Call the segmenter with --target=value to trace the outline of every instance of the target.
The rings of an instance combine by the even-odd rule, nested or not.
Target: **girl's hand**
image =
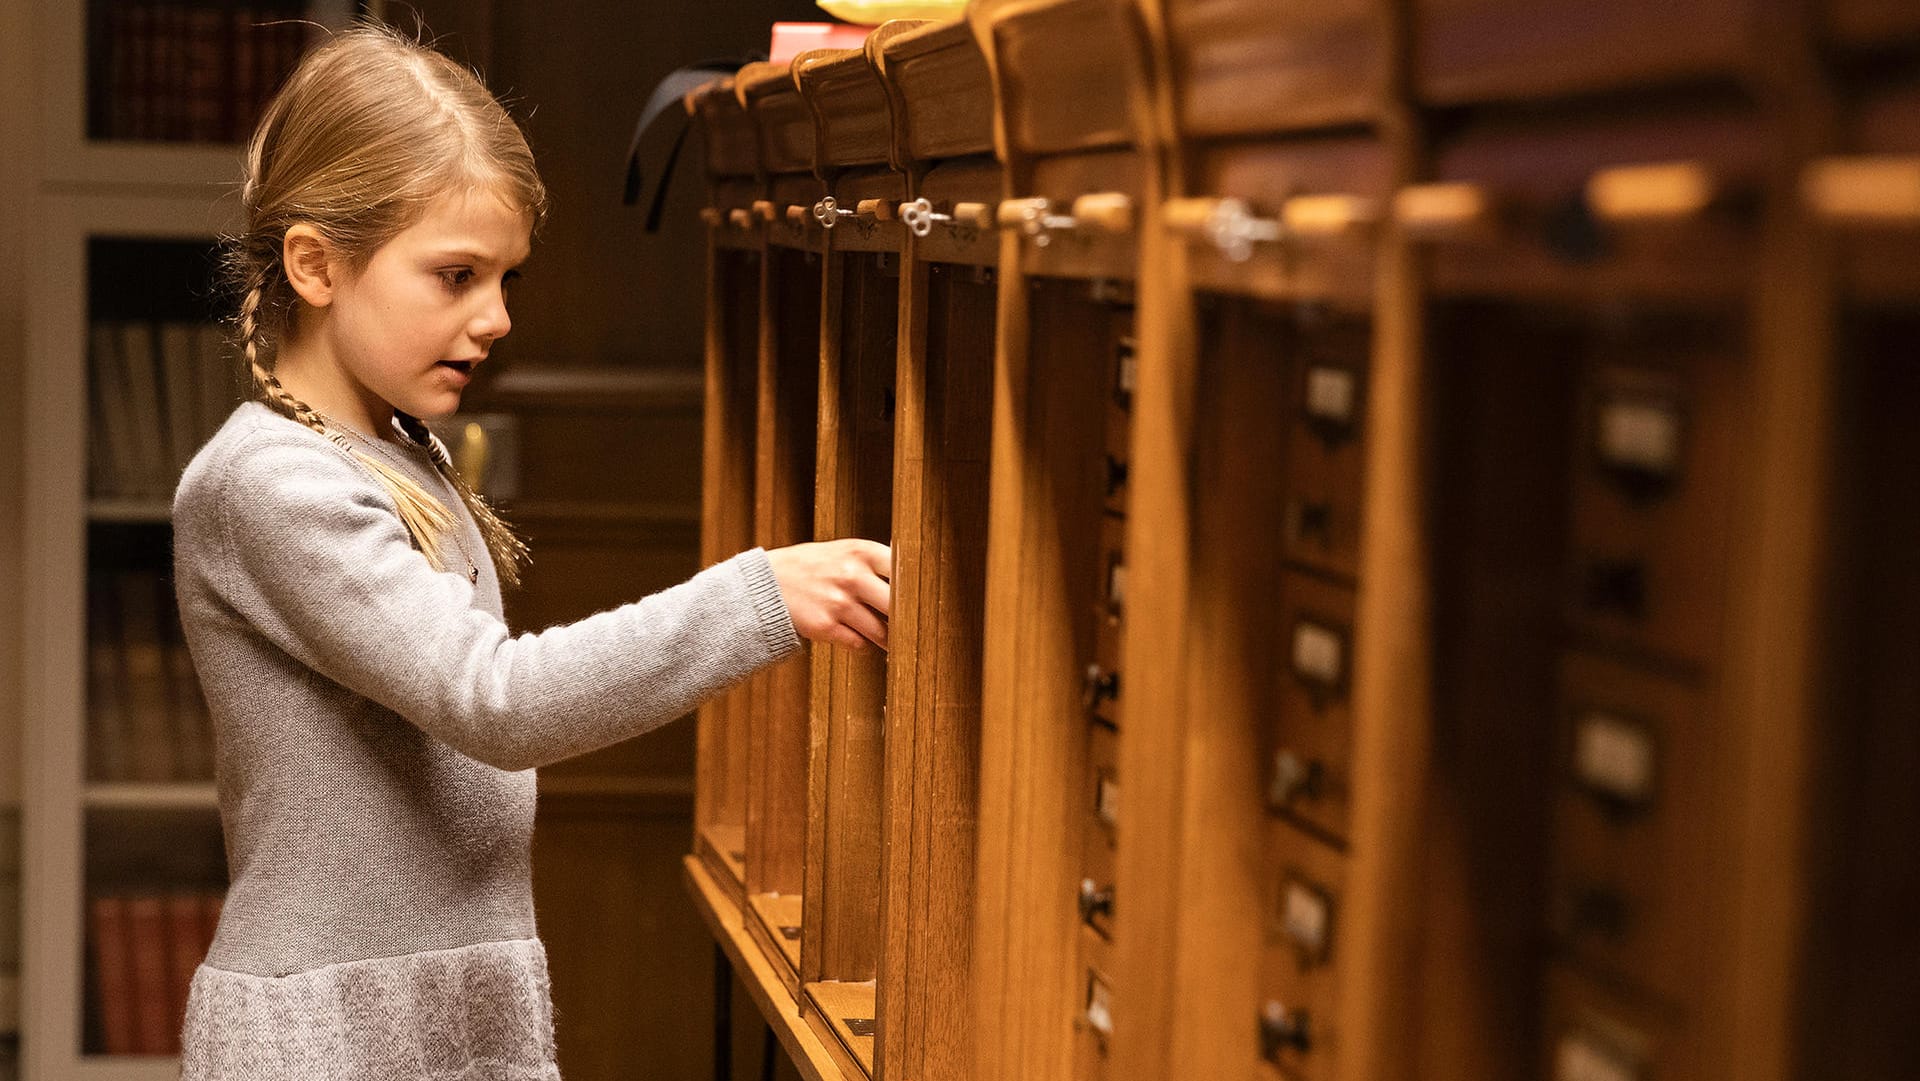
[[[891,550],[887,545],[858,538],[792,545],[766,553],[798,634],[807,639],[862,650],[871,645],[887,648],[887,617],[890,605]]]

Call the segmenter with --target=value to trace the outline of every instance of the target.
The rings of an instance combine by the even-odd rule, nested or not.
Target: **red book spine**
[[[105,1053],[119,1055],[136,1053],[138,1041],[131,964],[131,942],[125,898],[104,894],[89,900],[89,929],[92,941],[95,978],[100,1008]]]
[[[165,898],[171,966],[170,996],[171,1018],[170,1031],[173,1035],[175,1051],[179,1049],[177,1040],[184,1025],[188,996],[195,972],[206,956],[208,944],[201,908],[201,895],[194,893],[174,893]]]
[[[178,1032],[171,1028],[170,973],[164,907],[160,895],[138,894],[127,898],[128,921],[131,933],[131,950],[138,1052],[145,1054],[167,1054],[177,1052]]]

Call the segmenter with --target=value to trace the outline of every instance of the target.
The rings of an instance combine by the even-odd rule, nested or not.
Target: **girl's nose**
[[[476,318],[472,331],[474,337],[487,340],[494,340],[505,336],[511,329],[511,320],[506,306],[504,292],[496,289],[485,306]]]

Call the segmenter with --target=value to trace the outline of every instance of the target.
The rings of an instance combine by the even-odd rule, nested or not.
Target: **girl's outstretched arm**
[[[274,424],[246,431],[225,453],[205,455],[183,479],[175,500],[176,565],[183,606],[200,602],[223,611],[185,612],[191,618],[243,623],[319,674],[377,703],[475,759],[508,771],[525,769],[576,756],[636,735],[685,713],[706,697],[763,665],[795,653],[801,642],[767,553],[755,549],[703,570],[685,583],[572,623],[514,637],[501,620],[473,603],[474,588],[463,574],[436,572],[413,546],[384,489],[341,450],[315,433]],[[807,560],[790,560],[789,586],[810,605],[825,588]]]

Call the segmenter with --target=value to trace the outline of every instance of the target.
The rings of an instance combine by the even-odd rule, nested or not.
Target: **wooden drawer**
[[[1303,1081],[1327,1081],[1334,1077],[1333,1064],[1340,1038],[1336,973],[1342,917],[1340,907],[1345,885],[1345,859],[1341,854],[1285,822],[1273,821],[1267,826],[1267,871],[1263,904],[1261,1002],[1255,1004],[1263,1058],[1277,1066],[1283,1075]]]
[[[758,149],[756,132],[737,95],[734,78],[722,78],[704,85],[689,95],[695,120],[704,143],[706,168],[710,177],[754,177],[758,167]]]
[[[1126,576],[1125,539],[1126,519],[1107,513],[1101,523],[1100,577],[1096,603],[1091,615],[1095,623],[1096,672],[1090,668],[1085,698],[1091,719],[1116,727],[1120,724],[1121,705],[1125,684],[1121,671],[1122,638],[1124,631],[1124,605]]]
[[[900,219],[899,208],[906,195],[905,178],[900,174],[884,169],[850,171],[837,176],[829,186],[828,197],[834,200],[831,209],[823,203],[814,206],[814,218],[830,235],[829,240],[834,250],[898,253],[904,248],[906,233]]]
[[[1116,878],[1116,821],[1107,817],[1117,806],[1118,790],[1117,764],[1118,760],[1117,734],[1106,726],[1092,725],[1089,736],[1089,774],[1081,807],[1087,818],[1082,834],[1084,839],[1083,880],[1079,883],[1081,920],[1104,937],[1111,938],[1116,901],[1113,891]]]
[[[998,162],[986,157],[973,157],[943,163],[933,168],[921,179],[918,194],[939,218],[928,223],[924,236],[916,234],[915,257],[925,260],[996,266],[999,258],[999,233],[992,220],[1002,193],[1002,172]]]
[[[1104,491],[1107,511],[1125,516],[1129,505],[1132,419],[1132,406],[1137,373],[1137,344],[1131,334],[1122,334],[1115,340],[1111,383],[1107,405]]]
[[[1129,6],[1107,0],[1057,0],[1037,3],[983,4],[997,64],[1000,109],[1010,152],[1017,155],[1047,155],[1124,145],[1134,140],[1133,117],[1129,114],[1130,89],[1141,77],[1143,47]]]
[[[769,182],[767,198],[756,202],[752,209],[753,218],[764,230],[766,241],[770,246],[820,252],[826,249],[826,234],[815,215],[814,208],[826,193],[825,185],[811,174],[788,174],[773,177]]]
[[[897,107],[894,119],[896,141],[913,160],[926,161],[992,153],[994,94],[986,61],[971,28],[963,19],[918,27],[888,39],[881,48],[881,74],[891,85]]]
[[[1710,1076],[1691,1032],[1666,1017],[1605,990],[1601,984],[1564,969],[1549,971],[1546,990],[1546,1020],[1540,1077],[1553,1081],[1685,1081]]]
[[[1080,965],[1080,1000],[1072,1043],[1074,1081],[1099,1081],[1109,1075],[1108,1050],[1114,1026],[1114,1001],[1119,990],[1114,978],[1111,946],[1106,939],[1092,929],[1082,926],[1078,934]]]
[[[841,168],[884,166],[891,161],[892,131],[887,91],[862,49],[812,51],[795,58],[795,81],[815,123],[816,170],[828,175]]]
[[[1300,572],[1282,572],[1279,633],[1275,665],[1278,681],[1277,704],[1268,768],[1269,808],[1326,837],[1343,841],[1347,834],[1351,780],[1349,770],[1351,734],[1350,675],[1354,634],[1354,591]]]
[[[1665,660],[1710,666],[1718,656],[1724,619],[1725,570],[1730,540],[1730,493],[1742,406],[1742,331],[1735,315],[1715,317],[1702,313],[1650,314],[1618,332],[1596,333],[1583,372],[1572,491],[1568,601],[1569,625],[1589,639],[1614,643]]]
[[[1289,433],[1285,473],[1284,550],[1289,559],[1350,580],[1357,575],[1361,521],[1363,424],[1372,338],[1370,321],[1356,317],[1324,316],[1294,323],[1288,382],[1287,424]]]
[[[1030,189],[996,209],[1001,226],[1022,233],[1021,268],[1030,275],[1132,282],[1137,273],[1135,223],[1143,186],[1143,161],[1131,150],[1084,153],[1046,158],[1033,164]],[[1090,203],[1123,207],[1124,213],[1096,217],[1086,212]],[[1035,209],[1033,225],[1010,223],[1012,217],[1024,214],[1025,207]]]
[[[1681,683],[1592,655],[1574,652],[1563,659],[1558,767],[1561,779],[1555,808],[1549,923],[1560,955],[1575,967],[1628,986],[1648,1000],[1688,1014],[1715,984],[1711,975],[1713,931],[1726,907],[1712,892],[1732,874],[1729,839],[1714,824],[1724,816],[1722,802],[1731,788],[1725,776],[1735,767],[1715,740],[1714,718],[1704,694]]]
[[[1260,0],[1177,0],[1166,5],[1167,30],[1173,56],[1180,134],[1189,137],[1269,133],[1304,127],[1367,121],[1376,116],[1384,98],[1389,67],[1385,5],[1374,0],[1330,0],[1314,4],[1277,4]]]
[[[1416,82],[1419,95],[1438,104],[1562,94],[1708,74],[1733,75],[1762,62],[1758,0],[1692,0],[1688,3],[1642,0],[1416,0],[1415,21]]]
[[[758,136],[758,159],[761,171],[768,174],[811,172],[815,168],[816,136],[813,118],[794,81],[790,64],[755,63],[742,68],[735,78],[740,102],[752,120]]]

